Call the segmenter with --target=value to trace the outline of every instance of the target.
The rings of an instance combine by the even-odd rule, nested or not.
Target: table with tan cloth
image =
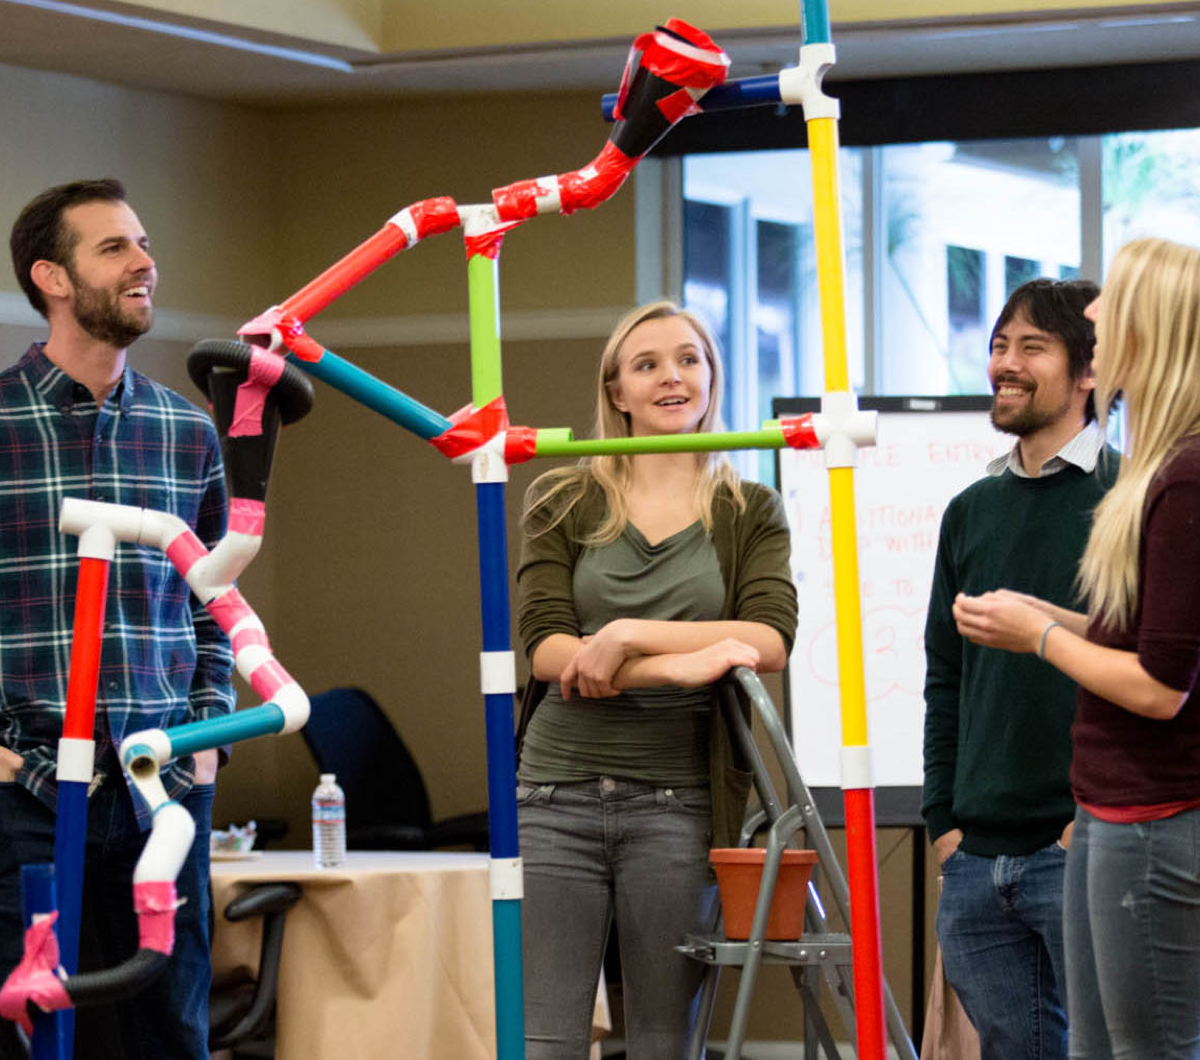
[[[233,859],[212,861],[212,878],[216,928],[213,944],[214,982],[256,974],[261,936],[261,920],[231,924],[220,915],[229,901],[255,883],[287,880],[301,884],[304,894],[287,916],[279,980],[276,1043],[276,1060],[392,1060],[495,1060],[495,1039],[492,916],[486,854],[425,852],[349,852],[345,868],[317,870],[308,851],[268,851]],[[596,1037],[612,1028],[602,977],[594,1021]]]
[[[492,924],[487,854],[350,852],[345,868],[316,870],[310,852],[266,851],[250,859],[213,861],[212,870],[216,931],[212,950],[215,981],[257,968],[261,921],[230,924],[220,915],[228,902],[256,882],[289,880],[301,884],[304,893],[287,918],[278,992],[277,1060],[371,1060],[404,1056],[408,1060],[494,1060],[495,1042]]]

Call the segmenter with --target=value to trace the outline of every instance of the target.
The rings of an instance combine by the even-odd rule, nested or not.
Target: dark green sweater
[[[1090,474],[1074,467],[1037,479],[1020,478],[1010,471],[975,483],[952,500],[943,517],[925,634],[926,659],[923,811],[931,840],[956,827],[964,832],[963,851],[982,856],[1027,854],[1054,841],[1075,813],[1068,778],[1071,753],[1070,729],[1077,695],[1074,683],[1033,654],[1018,654],[973,645],[958,634],[950,608],[958,591],[973,595],[1002,587],[1026,593],[1078,610],[1074,581],[1096,504],[1116,478],[1118,455],[1110,451]]]

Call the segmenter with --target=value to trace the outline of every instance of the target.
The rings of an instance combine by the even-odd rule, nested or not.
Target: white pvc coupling
[[[261,536],[231,531],[205,556],[196,562],[186,576],[189,585],[201,601],[209,601],[233,586],[235,581],[258,553],[262,540]]]
[[[154,815],[151,831],[145,847],[136,865],[133,878],[135,884],[150,882],[174,882],[178,875],[188,854],[195,836],[195,824],[191,816],[183,806],[176,802],[168,800],[159,805]]]
[[[120,746],[119,756],[122,767],[133,775],[136,784],[141,773],[157,775],[160,768],[174,758],[170,740],[165,731],[160,728],[154,728],[133,733],[125,737]]]
[[[875,410],[859,410],[856,397],[853,391],[836,391],[822,394],[822,411],[814,417],[814,430],[824,449],[826,467],[855,467],[858,448],[876,445],[878,414]]]
[[[309,699],[300,686],[294,681],[282,687],[271,699],[284,713],[285,723],[280,735],[299,731],[308,721],[310,710]]]
[[[838,100],[825,94],[822,85],[825,74],[836,62],[836,49],[832,43],[805,44],[800,48],[799,65],[781,70],[779,74],[779,87],[781,101],[786,104],[801,104],[806,120],[840,117],[840,104]]]

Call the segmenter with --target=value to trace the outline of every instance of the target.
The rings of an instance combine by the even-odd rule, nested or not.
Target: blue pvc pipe
[[[484,652],[505,652],[511,650],[505,503],[504,483],[480,483],[476,485],[481,602],[482,648]],[[513,698],[511,693],[485,694],[488,765],[490,850],[494,858],[510,858],[518,856],[515,795],[516,779],[513,734]]]
[[[778,104],[781,100],[778,75],[770,74],[727,81],[708,90],[700,100],[700,107],[703,112],[771,104]],[[612,122],[618,93],[609,93],[602,96],[602,113],[605,121]]]
[[[511,651],[505,500],[504,483],[478,483],[476,487],[481,600],[482,647],[485,652]],[[485,693],[489,807],[489,840],[493,859],[511,859],[519,856],[516,808],[516,785],[513,695],[509,693]],[[522,970],[521,900],[492,898],[497,1060],[524,1060],[524,1023]]]
[[[524,1060],[523,961],[521,946],[521,902],[517,900],[492,900],[493,922],[495,998],[496,1014],[497,1060]]]
[[[69,975],[77,972],[87,824],[87,782],[60,780],[57,785],[55,839],[55,884],[59,913],[56,929],[60,953],[60,962]],[[69,1044],[74,1042],[74,1010],[66,1008],[57,1017],[61,1033]]]
[[[260,736],[280,733],[284,727],[286,719],[283,710],[274,703],[267,703],[260,706],[237,711],[229,715],[219,716],[166,729],[165,733],[170,740],[173,757],[178,757]],[[135,752],[137,748],[131,748],[127,757]]]
[[[453,425],[447,418],[326,349],[319,361],[311,362],[289,354],[286,359],[310,375],[324,382],[426,440],[442,434]]]
[[[73,1043],[73,1010],[68,1009],[50,1013],[37,1012],[33,1015],[32,1060],[70,1060]],[[20,866],[23,923],[29,927],[35,916],[51,913],[57,908],[55,868],[52,864],[34,864]]]

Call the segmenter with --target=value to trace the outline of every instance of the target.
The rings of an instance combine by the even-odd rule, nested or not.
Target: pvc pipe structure
[[[64,498],[59,529],[79,537],[80,568],[63,739],[59,746],[56,845],[59,878],[68,884],[48,900],[41,878],[34,874],[29,885],[47,914],[28,926],[23,961],[0,989],[0,1015],[28,1024],[32,1012],[51,1013],[51,1031],[38,1031],[39,1051],[64,1042],[61,1051],[37,1053],[38,1060],[71,1057],[73,1005],[110,1002],[134,994],[163,970],[173,949],[177,877],[191,848],[196,827],[188,811],[167,795],[159,770],[172,759],[256,736],[299,730],[308,718],[308,698],[273,656],[262,623],[236,589],[235,580],[259,551],[264,517],[263,500],[279,419],[291,421],[308,412],[312,391],[299,373],[286,377],[283,358],[248,348],[227,349],[220,343],[202,353],[202,372],[224,364],[218,420],[232,478],[247,485],[249,495],[232,497],[228,532],[210,552],[183,520],[172,514],[137,507]],[[232,643],[236,668],[265,702],[260,707],[174,727],[134,732],[123,741],[118,756],[153,815],[151,832],[134,869],[132,887],[140,944],[135,956],[112,969],[75,975],[88,790],[94,769],[92,736],[108,573],[118,542],[145,544],[162,550]],[[61,917],[57,939],[53,921]]]

